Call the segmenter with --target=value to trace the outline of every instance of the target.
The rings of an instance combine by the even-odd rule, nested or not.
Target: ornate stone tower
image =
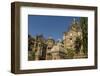
[[[66,59],[67,57],[67,52],[63,47],[63,45],[59,40],[53,47],[50,52],[52,56],[52,60],[62,59]]]
[[[80,44],[79,41],[76,40],[81,40],[82,38],[82,33],[80,25],[76,20],[74,17],[72,24],[71,23],[71,27],[68,32],[64,32],[63,39],[64,44],[64,48],[71,49],[72,50],[76,50],[76,48],[79,48],[80,50],[81,46],[81,42]]]
[[[46,52],[47,50],[46,55],[46,60],[51,60],[52,58],[52,56],[50,52],[55,43],[55,41],[51,38],[53,37],[49,37],[47,40],[46,45],[47,43],[47,47]]]
[[[35,40],[34,45],[32,50],[35,52],[35,60],[45,60],[46,53],[46,49],[45,38],[44,40],[43,35],[39,35],[35,37]]]

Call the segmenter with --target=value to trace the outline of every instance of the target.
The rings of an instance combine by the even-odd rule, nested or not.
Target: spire
[[[80,25],[76,18],[73,18],[71,29],[75,31],[80,31],[81,29]]]
[[[76,24],[77,22],[75,18],[73,18],[73,20],[72,24]]]

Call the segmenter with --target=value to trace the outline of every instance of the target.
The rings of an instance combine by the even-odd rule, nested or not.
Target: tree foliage
[[[78,37],[76,37],[75,44],[74,49],[75,47],[75,52],[78,53],[80,52],[81,46],[81,39]]]
[[[82,31],[82,37],[83,35],[82,39],[83,51],[86,55],[88,51],[88,18],[87,17],[83,17],[80,19],[80,23]]]
[[[75,51],[74,50],[70,48],[71,49],[67,48],[66,47],[67,55],[67,59],[72,59],[74,57]]]

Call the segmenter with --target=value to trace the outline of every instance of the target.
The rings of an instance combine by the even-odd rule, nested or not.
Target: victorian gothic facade
[[[28,50],[29,60],[51,60],[62,59],[66,59],[70,58],[69,55],[70,52],[74,54],[73,55],[71,58],[83,58],[84,56],[83,57],[82,47],[83,47],[81,43],[82,37],[82,33],[80,25],[79,21],[78,23],[74,18],[73,21],[69,30],[69,31],[63,33],[63,39],[58,41],[56,41],[52,38],[50,37],[47,39],[44,38],[43,35],[38,35],[34,37],[31,37],[29,34],[28,39],[29,39],[28,42]],[[72,51],[74,52],[71,52]]]

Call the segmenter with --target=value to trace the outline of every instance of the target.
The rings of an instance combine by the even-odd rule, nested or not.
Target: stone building
[[[35,53],[35,60],[44,60],[46,55],[46,47],[45,40],[43,36],[44,35],[39,35],[35,37],[34,45],[32,49],[32,51],[36,52]]]
[[[45,40],[43,36],[44,35],[37,35],[37,36],[32,38],[31,43],[31,51],[34,55],[34,60],[45,60],[46,55],[46,51],[47,47],[46,49],[47,45],[45,44]]]
[[[51,54],[51,58],[52,60],[63,59],[67,59],[67,52],[64,48],[62,43],[60,41],[58,42],[54,45],[49,53]]]
[[[50,52],[53,47],[55,45],[55,41],[56,40],[52,39],[52,37],[49,37],[47,40],[46,45],[47,43],[46,55],[46,60],[51,60],[52,58],[52,56]]]
[[[30,57],[32,51],[34,55],[34,60],[51,60],[62,59],[66,59],[70,58],[69,56],[68,49],[70,49],[74,51],[74,56],[71,58],[83,58],[82,51],[82,46],[81,42],[82,38],[82,31],[80,25],[79,21],[78,23],[74,18],[73,21],[71,25],[69,30],[63,33],[63,39],[57,42],[58,41],[56,41],[51,37],[50,37],[47,39],[44,38],[43,35],[38,35],[34,37],[33,38],[29,37],[29,42],[28,40],[29,44],[28,45],[29,49],[27,50],[32,50],[28,52],[30,52],[29,57]],[[79,56],[80,55],[82,56]]]
[[[71,49],[71,50],[75,50],[77,54],[79,52],[80,52],[81,47],[82,48],[81,42],[82,36],[82,31],[79,23],[78,23],[74,18],[70,28],[68,32],[64,32],[63,39],[64,44],[64,48]]]
[[[80,26],[80,24],[81,23],[77,22],[74,18],[73,21],[69,30],[70,31],[64,32],[63,38],[64,48],[68,50],[67,51],[69,50],[74,52],[74,54],[73,58],[87,58],[87,55],[84,54],[83,51],[82,36],[84,36],[82,34],[82,30]]]

